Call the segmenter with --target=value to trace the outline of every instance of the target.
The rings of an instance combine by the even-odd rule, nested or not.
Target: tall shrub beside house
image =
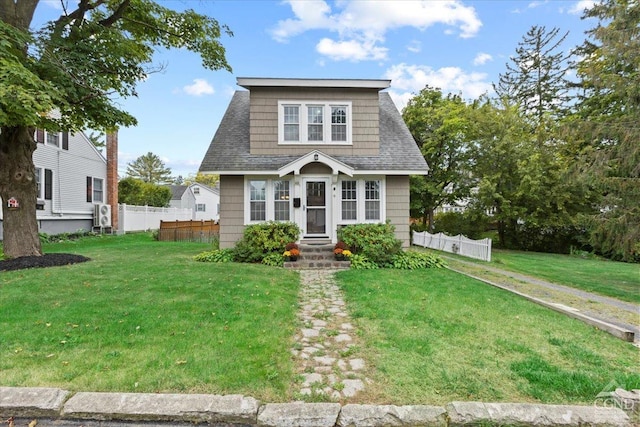
[[[365,256],[368,260],[375,263],[380,266],[384,266],[390,264],[395,256],[401,249],[402,242],[395,238],[395,227],[388,223],[380,223],[378,224],[357,224],[344,226],[338,232],[338,239],[344,242],[354,253]]]
[[[246,227],[244,231],[243,236],[236,244],[234,251],[234,257],[236,261],[243,262],[261,262],[268,255],[274,253],[281,254],[288,242],[298,241],[301,231],[296,223],[290,222],[283,222],[270,221],[262,223],[253,224]]]

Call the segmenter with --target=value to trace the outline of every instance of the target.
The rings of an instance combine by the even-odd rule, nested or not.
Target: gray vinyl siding
[[[302,155],[316,149],[332,156],[379,156],[380,141],[379,136],[379,96],[377,90],[349,89],[333,90],[324,88],[320,89],[306,88],[252,88],[250,96],[250,155]],[[278,103],[282,100],[341,101],[352,102],[352,145],[310,144],[305,144],[298,147],[290,144],[284,145],[278,145]]]
[[[230,248],[235,246],[235,244],[242,236],[244,228],[244,180],[243,176],[226,176],[224,175],[220,177],[220,219],[220,248]]]
[[[396,237],[403,242],[403,247],[409,247],[410,243],[410,236],[409,221],[410,217],[409,206],[409,199],[410,195],[409,190],[409,176],[386,176],[386,217],[395,227]]]

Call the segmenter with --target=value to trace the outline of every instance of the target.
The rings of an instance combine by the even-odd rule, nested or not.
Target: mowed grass
[[[87,239],[44,247],[46,252],[78,253],[93,258],[89,262],[63,267],[3,272],[0,277],[0,386],[55,386],[71,390],[144,392],[241,393],[270,401],[289,401],[289,387],[293,377],[293,369],[289,351],[294,333],[299,279],[297,273],[258,265],[196,263],[192,259],[193,255],[211,248],[207,245],[190,243],[155,242],[146,234]]]
[[[556,283],[565,285],[634,303],[640,303],[640,264],[625,263],[593,258],[583,258],[576,256],[530,252],[497,250],[492,253],[492,265],[525,274],[537,277]]]
[[[347,305],[361,334],[365,356],[374,365],[373,378],[379,400],[399,404],[423,403],[442,404],[456,400],[502,401],[593,404],[597,394],[613,382],[628,389],[640,388],[639,355],[637,348],[580,322],[533,304],[521,298],[445,269],[430,269],[419,271],[379,270],[371,271],[349,271],[338,273],[338,281],[345,294]]]
[[[569,255],[492,249],[492,259],[490,263],[462,256],[429,249],[413,248],[417,250],[423,250],[445,256],[450,259],[455,259],[450,264],[455,266],[457,260],[476,263],[479,267],[489,266],[539,278],[550,282],[564,285],[633,303],[640,303],[640,264],[617,262],[601,258],[585,258],[575,255]]]

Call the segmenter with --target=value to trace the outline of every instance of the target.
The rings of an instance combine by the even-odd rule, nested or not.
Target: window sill
[[[351,142],[328,142],[314,141],[312,142],[278,142],[278,145],[293,146],[347,146],[351,146],[354,144]]]

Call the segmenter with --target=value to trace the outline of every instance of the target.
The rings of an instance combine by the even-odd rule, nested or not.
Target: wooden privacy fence
[[[452,237],[442,233],[435,234],[431,234],[427,232],[414,232],[412,236],[412,243],[419,246],[426,247],[460,255],[485,261],[491,261],[491,239],[473,240],[461,235],[454,236]]]
[[[177,221],[161,221],[158,237],[159,241],[177,241],[206,242],[210,242],[219,236],[219,224],[212,220],[197,220]]]

